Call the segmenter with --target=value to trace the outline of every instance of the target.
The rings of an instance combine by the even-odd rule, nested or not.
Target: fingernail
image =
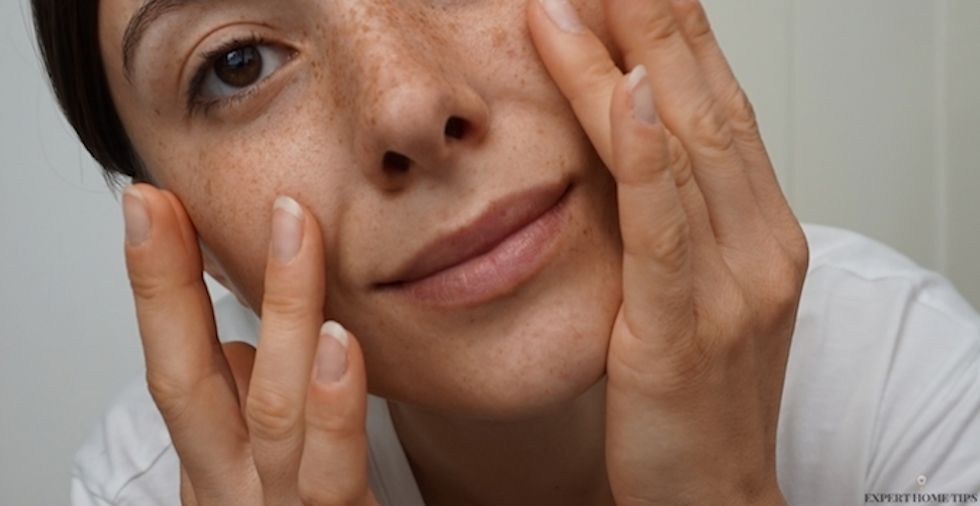
[[[321,328],[318,348],[316,354],[316,368],[315,377],[317,382],[327,384],[335,382],[341,379],[346,371],[348,363],[347,358],[348,336],[347,332],[342,325],[335,321],[331,320],[323,324]]]
[[[122,203],[125,228],[125,239],[126,243],[132,246],[136,246],[142,243],[149,237],[150,225],[149,215],[146,209],[142,195],[138,189],[131,185],[123,191]]]
[[[574,7],[566,0],[539,0],[540,4],[554,24],[563,31],[571,33],[583,33],[586,31],[584,26],[581,22]]]
[[[291,198],[286,196],[278,196],[273,207],[271,242],[272,255],[280,262],[287,263],[295,257],[301,245],[303,229],[303,211],[299,204]]]
[[[658,117],[654,103],[654,99],[652,87],[645,66],[641,65],[637,65],[630,73],[628,77],[628,86],[632,104],[633,115],[634,119],[650,124],[654,124],[658,122]]]

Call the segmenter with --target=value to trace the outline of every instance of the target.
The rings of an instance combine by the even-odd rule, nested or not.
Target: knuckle
[[[716,101],[713,97],[707,96],[694,106],[690,118],[691,123],[690,127],[699,144],[712,151],[726,153],[733,148],[734,140],[728,124],[718,109]]]
[[[258,438],[274,442],[285,440],[292,435],[297,425],[301,410],[293,400],[273,389],[255,387],[250,390],[245,409],[246,418],[250,431]]]
[[[675,6],[679,13],[683,23],[685,34],[693,47],[706,42],[710,43],[713,39],[712,28],[703,5],[697,1],[677,2]]]
[[[683,265],[688,256],[690,245],[690,226],[682,213],[674,213],[676,217],[662,231],[649,246],[650,255],[659,263],[676,269]]]
[[[157,276],[135,272],[130,272],[129,277],[129,286],[132,290],[134,295],[137,299],[150,301],[159,299],[167,290],[166,282]]]
[[[195,382],[173,375],[156,372],[149,369],[146,374],[147,386],[152,399],[163,417],[169,424],[181,425],[191,403],[191,398],[196,388]]]
[[[158,298],[163,291],[157,277],[131,271],[129,274],[130,287],[135,297],[145,300],[154,300]]]
[[[795,289],[782,290],[778,293],[773,307],[775,320],[767,323],[777,325],[790,319],[795,315],[798,308],[799,298],[799,291]]]
[[[177,276],[166,276],[142,272],[129,272],[130,287],[136,299],[144,301],[154,301],[162,299],[169,293],[192,287],[195,283],[195,279],[184,278]]]
[[[275,290],[268,290],[264,293],[262,306],[263,316],[274,315],[289,321],[297,320],[311,313],[311,309],[309,299],[297,293],[277,289]]]
[[[356,418],[355,414],[350,412],[330,413],[316,412],[318,413],[308,413],[306,420],[306,427],[309,432],[320,434],[328,434],[330,439],[336,441],[353,440],[363,435],[363,427],[359,427],[353,422]]]
[[[151,369],[146,371],[146,379],[148,388],[156,403],[171,403],[186,397],[193,387],[187,383],[189,382],[173,375],[161,373]]]
[[[800,283],[797,282],[798,274],[796,267],[791,261],[785,259],[776,263],[779,265],[774,268],[777,278],[780,282],[773,288],[774,292],[773,298],[773,311],[779,315],[784,315],[787,313],[795,312],[799,297],[799,289]]]
[[[670,367],[664,367],[656,381],[672,391],[683,392],[688,389],[698,386],[707,378],[711,363],[709,356],[697,339],[693,339],[686,349],[668,357]]]
[[[772,270],[775,277],[774,281],[780,288],[785,287],[789,287],[794,290],[797,285],[797,279],[799,276],[798,268],[794,260],[784,253],[776,255],[776,259],[771,261],[773,266]]]
[[[637,234],[624,234],[624,243],[625,253],[630,256],[652,262],[669,273],[675,273],[681,270],[687,262],[690,248],[690,225],[683,212],[679,209],[675,209],[670,215],[663,218],[663,224],[657,231],[645,232]],[[628,230],[635,230],[636,224],[627,225]]]
[[[608,373],[612,382],[619,385],[639,385],[638,391],[648,397],[664,400],[676,397],[683,398],[689,392],[705,382],[711,369],[711,359],[698,336],[690,335],[677,338],[670,344],[655,351],[646,349],[647,345],[637,338],[631,336],[626,346],[622,346],[623,340],[618,341],[619,346],[609,352],[615,352],[615,360],[621,367],[611,367]]]
[[[734,281],[726,284],[716,290],[716,308],[725,308],[718,312],[716,319],[710,324],[709,335],[718,336],[717,341],[723,355],[737,354],[756,337],[757,315],[746,294],[741,289]]]
[[[790,254],[797,272],[799,282],[802,283],[809,268],[810,256],[810,251],[808,241],[800,226],[797,224],[790,240]]]
[[[798,288],[804,282],[809,265],[809,247],[805,236],[797,224],[794,230],[780,240],[778,246],[771,248],[775,253],[769,256],[777,259],[769,264],[772,266],[772,283]]]
[[[669,143],[669,147],[671,162],[671,167],[674,175],[675,185],[679,188],[685,188],[693,179],[693,170],[690,158],[686,150],[681,142],[677,137],[671,136]]]
[[[655,8],[648,9],[648,14],[642,24],[641,39],[641,44],[637,46],[637,51],[643,51],[648,47],[652,47],[679,35],[680,28],[670,7],[661,5]]]
[[[731,310],[730,317],[731,317],[730,324],[731,333],[735,336],[736,341],[743,341],[751,339],[755,326],[755,312],[747,296],[740,290],[734,288],[729,291],[732,296],[728,297]]]
[[[758,132],[758,118],[754,106],[742,87],[737,84],[734,84],[725,101],[730,121],[737,131],[752,134]]]
[[[801,293],[802,280],[797,267],[791,258],[784,254],[779,254],[770,258],[762,281],[763,285],[759,290],[756,301],[758,326],[769,332],[782,328],[796,314]]]
[[[789,261],[786,270],[789,281],[785,284],[782,292],[783,294],[781,298],[785,308],[795,313],[798,307],[802,292],[802,288],[805,277],[805,270],[801,271],[795,263]]]

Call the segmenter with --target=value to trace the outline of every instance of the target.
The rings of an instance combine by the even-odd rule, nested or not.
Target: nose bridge
[[[375,80],[369,87],[371,95],[365,119],[377,148],[383,148],[409,158],[420,164],[434,168],[448,157],[450,148],[444,134],[454,111],[454,87],[444,78],[432,71],[432,66],[411,61],[411,56],[399,57],[390,54],[387,62],[379,66],[377,74],[369,77]]]
[[[416,2],[381,2],[361,0],[359,30],[352,34],[353,57],[357,62],[353,78],[359,88],[355,140],[361,148],[358,162],[370,179],[386,186],[406,184],[412,174],[444,174],[450,168],[455,152],[480,139],[486,129],[488,110],[481,97],[467,83],[463,73],[444,64],[446,48],[436,42],[444,37],[436,23],[413,7]]]
[[[355,32],[350,35],[355,41],[356,51],[366,78],[385,84],[382,79],[407,75],[430,76],[439,71],[433,47],[434,38],[445,42],[444,34],[440,33],[438,21],[434,21],[427,10],[418,6],[418,2],[382,0],[350,0],[359,6],[352,8],[354,22],[348,25]]]
[[[452,106],[454,86],[429,51],[425,51],[418,40],[411,40],[401,34],[387,34],[376,39],[367,50],[370,63],[363,76],[365,99],[365,120],[390,140],[399,144],[407,141],[397,141],[392,136],[395,132],[388,130],[393,128],[418,141],[425,141],[425,132],[432,127],[431,122],[448,113]],[[410,125],[421,126],[427,124],[427,128],[411,132],[405,128]]]

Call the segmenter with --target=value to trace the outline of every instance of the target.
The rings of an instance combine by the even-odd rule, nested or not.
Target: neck
[[[392,420],[426,504],[432,506],[447,504],[487,505],[491,504],[580,505],[612,505],[613,501],[607,478],[604,456],[605,381],[602,380],[578,397],[535,418],[503,422],[445,417],[407,404],[388,401]]]

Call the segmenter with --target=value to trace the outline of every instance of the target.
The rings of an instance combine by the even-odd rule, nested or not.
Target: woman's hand
[[[334,322],[321,326],[325,281],[321,232],[314,217],[291,199],[279,198],[273,211],[271,240],[265,280],[260,343],[257,351],[239,342],[221,347],[217,338],[211,304],[202,276],[202,261],[194,230],[180,202],[172,193],[141,184],[128,188],[122,199],[126,218],[126,257],[145,355],[149,389],[167,425],[181,463],[181,496],[184,504],[219,505],[377,505],[367,485],[367,445],[365,432],[366,384],[362,355],[357,340]]]
[[[577,21],[570,6],[561,0],[530,0],[528,16],[532,36],[543,60],[616,180],[623,247],[623,303],[612,331],[608,359],[606,451],[608,475],[618,504],[783,504],[777,481],[775,457],[776,427],[788,352],[808,260],[808,250],[802,230],[782,195],[747,100],[719,48],[700,4],[694,0],[603,0],[608,28],[631,74],[624,75],[599,39]]]

